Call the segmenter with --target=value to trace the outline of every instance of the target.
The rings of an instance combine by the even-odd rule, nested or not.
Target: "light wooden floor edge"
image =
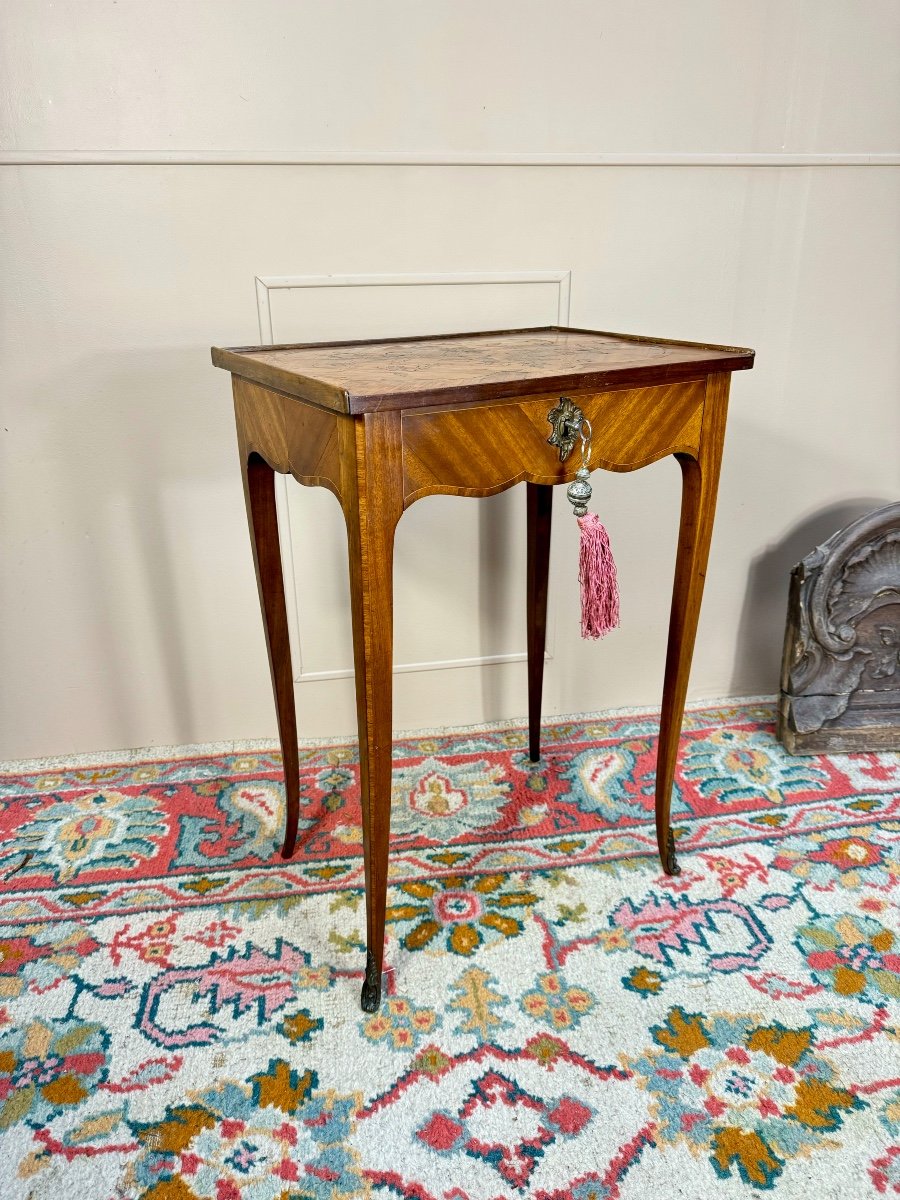
[[[270,738],[249,739],[180,745],[145,746],[137,748],[69,754],[18,760],[0,760],[0,774],[17,774],[47,770],[96,766],[125,765],[147,761],[190,759],[219,755],[264,752],[280,749],[278,740]],[[394,731],[394,740],[401,740],[458,734],[462,735],[525,728],[527,724],[525,716],[485,723],[460,726],[420,728]],[[659,713],[659,706],[639,705],[597,711],[547,715],[541,723],[545,726],[635,716],[653,716]],[[751,695],[702,699],[689,702],[684,711],[691,712],[728,707],[738,708],[755,705],[775,705],[774,695]],[[354,745],[358,741],[354,735],[299,740],[299,746],[308,748]]]

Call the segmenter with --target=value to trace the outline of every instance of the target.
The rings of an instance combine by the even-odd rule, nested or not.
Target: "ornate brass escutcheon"
[[[582,412],[569,397],[561,397],[558,403],[547,415],[547,420],[553,426],[553,431],[547,441],[558,448],[560,461],[564,462],[571,453],[576,441],[579,437],[584,418]]]

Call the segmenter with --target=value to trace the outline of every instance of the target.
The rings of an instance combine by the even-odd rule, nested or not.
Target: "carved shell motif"
[[[831,623],[835,626],[857,623],[866,613],[887,603],[900,601],[900,530],[892,530],[883,537],[864,546],[847,561],[828,598],[828,606]]]
[[[862,672],[870,652],[857,644],[857,624],[875,608],[900,601],[900,502],[867,514],[843,528],[804,558],[792,572],[791,608],[795,614],[794,622],[789,622],[786,638],[782,688],[793,695],[822,690],[824,675],[832,676],[842,662],[851,676]]]

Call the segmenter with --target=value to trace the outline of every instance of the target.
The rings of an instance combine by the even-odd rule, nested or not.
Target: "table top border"
[[[746,348],[569,326],[547,325],[509,329],[379,338],[232,347],[211,347],[213,364],[262,385],[331,410],[351,415],[380,410],[432,406],[444,403],[469,403],[512,401],[531,395],[563,389],[583,391],[595,387],[601,390],[642,383],[648,386],[700,377],[707,373],[751,369],[756,351]],[[639,344],[666,345],[710,351],[710,360],[696,359],[688,362],[619,367],[529,378],[388,393],[355,393],[310,376],[246,357],[260,352],[415,343],[522,335],[539,333],[567,333],[610,338]]]

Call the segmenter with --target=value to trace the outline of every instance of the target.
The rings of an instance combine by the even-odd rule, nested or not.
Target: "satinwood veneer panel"
[[[563,464],[555,447],[547,442],[552,429],[546,417],[560,397],[555,392],[518,404],[410,411],[401,414],[405,504],[432,493],[489,495],[522,480],[542,484],[570,482],[581,462],[579,445]],[[566,393],[592,423],[590,467],[628,472],[672,453],[697,454],[706,386],[705,379],[687,383],[603,393]]]

